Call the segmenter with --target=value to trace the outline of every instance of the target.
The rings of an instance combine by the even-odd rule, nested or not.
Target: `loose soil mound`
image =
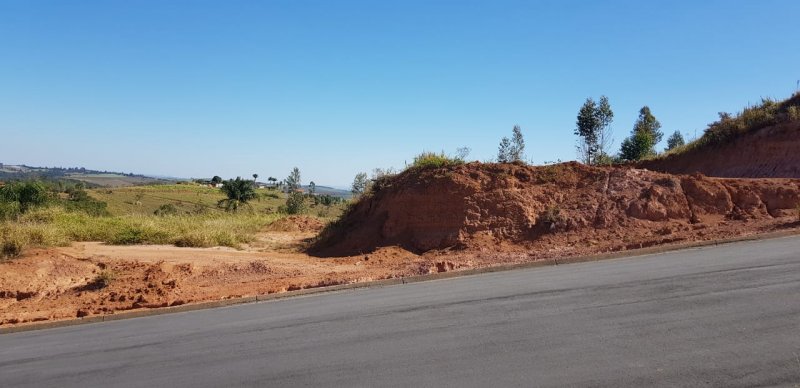
[[[691,174],[697,172],[716,177],[747,177],[754,178],[769,177],[800,178],[800,121],[766,128],[742,135],[729,143],[695,148],[679,154],[669,155],[663,158],[640,162],[639,167],[657,171],[678,174]]]
[[[595,251],[621,250],[702,237],[707,234],[732,235],[753,229],[753,221],[795,223],[800,196],[800,180],[784,179],[714,179],[700,175],[678,176],[624,167],[588,167],[575,162],[541,167],[518,164],[488,164],[472,163],[450,168],[411,170],[381,182],[372,194],[358,202],[339,222],[328,227],[310,250],[311,254],[324,257],[363,254],[380,247],[399,246],[416,253],[449,249],[487,251],[546,251],[591,248]]]

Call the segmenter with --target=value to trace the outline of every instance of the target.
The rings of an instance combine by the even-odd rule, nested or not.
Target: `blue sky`
[[[304,182],[347,187],[356,173],[378,167],[402,167],[422,150],[453,152],[460,146],[471,147],[471,160],[489,160],[495,156],[498,141],[519,123],[527,140],[527,157],[534,162],[575,159],[573,128],[577,111],[586,97],[608,96],[615,112],[614,135],[617,144],[628,135],[641,105],[649,105],[667,134],[678,129],[691,139],[722,111],[736,111],[762,97],[788,98],[800,77],[800,44],[797,39],[798,1],[301,1],[0,1],[0,162],[55,166],[71,166],[186,177],[258,175],[284,178],[295,165],[301,169]]]

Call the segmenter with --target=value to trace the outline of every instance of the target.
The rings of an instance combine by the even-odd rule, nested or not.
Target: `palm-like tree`
[[[258,174],[255,173],[253,174],[252,175],[254,179],[255,180],[253,180],[255,184],[258,177]]]
[[[237,177],[236,179],[230,179],[222,183],[221,191],[228,197],[218,202],[218,206],[225,209],[227,211],[236,212],[241,205],[248,205],[249,201],[258,198],[254,188],[253,181],[241,179],[241,177]]]

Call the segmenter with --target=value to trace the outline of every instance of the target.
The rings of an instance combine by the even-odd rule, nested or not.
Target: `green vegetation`
[[[235,179],[230,179],[224,182],[223,182],[221,190],[226,196],[226,198],[219,201],[217,205],[229,212],[236,212],[243,205],[248,205],[249,202],[257,198],[253,181],[245,180],[238,177]]]
[[[178,215],[156,216],[131,215],[111,217],[97,217],[82,213],[68,212],[58,206],[32,210],[13,222],[0,223],[0,235],[5,251],[18,253],[22,247],[33,246],[63,246],[75,241],[99,241],[119,245],[142,244],[166,244],[197,247],[222,246],[236,247],[240,244],[252,241],[257,231],[279,218],[279,214],[252,214],[217,213],[205,215]]]
[[[108,286],[115,280],[116,276],[113,272],[107,270],[103,270],[96,276],[90,284],[91,287],[98,289],[104,288]]]
[[[653,138],[645,132],[634,132],[631,136],[623,140],[621,144],[620,159],[626,161],[637,161],[655,155],[652,151],[655,144]]]
[[[351,193],[356,197],[364,193],[368,188],[369,184],[369,180],[365,172],[357,173],[352,184],[351,189]]]
[[[598,104],[592,98],[588,98],[580,109],[577,118],[574,134],[579,136],[580,140],[577,147],[579,157],[583,163],[596,165],[601,164],[607,164],[610,160],[608,153],[608,148],[611,142],[610,129],[610,125],[613,121],[614,115],[607,97],[601,96]]]
[[[6,211],[0,221],[0,254],[3,258],[18,256],[27,247],[65,246],[75,241],[99,241],[111,244],[169,244],[186,247],[237,246],[253,241],[257,232],[285,215],[278,210],[285,200],[284,194],[273,190],[248,190],[246,195],[235,194],[233,200],[238,202],[238,212],[227,212],[216,206],[219,201],[229,199],[223,190],[195,184],[162,185],[84,190],[82,185],[68,182],[13,182],[1,187],[0,209]],[[345,207],[345,199],[323,195],[298,195],[294,208],[312,216],[327,218],[337,217]],[[241,203],[254,204],[243,211]],[[252,180],[239,180],[245,182],[252,188]]]
[[[464,160],[456,157],[450,157],[443,152],[439,153],[425,151],[414,157],[412,164],[407,168],[412,169],[418,169],[437,168],[454,166],[459,165],[464,163]]]
[[[12,182],[0,188],[0,201],[3,205],[0,208],[0,215],[4,218],[9,218],[25,213],[34,207],[44,205],[48,200],[48,195],[47,188],[39,182],[32,181],[26,182]]]
[[[782,101],[778,101],[768,98],[762,99],[760,103],[746,107],[740,112],[734,115],[723,112],[719,112],[719,120],[709,124],[701,137],[684,145],[677,146],[669,150],[665,155],[678,154],[702,147],[718,145],[728,142],[742,135],[762,129],[766,127],[784,123],[800,121],[800,92],[794,94],[789,98]]]
[[[682,135],[679,131],[675,131],[667,140],[667,147],[664,152],[669,151],[678,148],[676,147],[681,147],[685,145],[685,141]]]
[[[294,167],[289,176],[285,179],[286,187],[288,192],[292,192],[300,189],[301,185],[301,178],[300,171],[298,167]]]
[[[661,130],[661,124],[652,114],[649,106],[645,106],[640,109],[639,116],[633,128],[631,136],[625,139],[621,144],[620,159],[628,161],[635,161],[656,155],[655,145],[660,142],[663,137],[663,133]]]
[[[159,207],[159,208],[155,210],[153,214],[157,216],[171,216],[178,215],[178,209],[172,204],[164,204]]]
[[[288,214],[300,214],[304,212],[306,208],[305,201],[305,197],[303,193],[297,192],[292,192],[288,194],[285,206],[279,210]]]
[[[545,225],[551,230],[555,229],[558,223],[562,221],[561,211],[559,207],[555,205],[547,207],[540,215],[541,222]]]
[[[523,137],[520,126],[515,125],[512,130],[512,138],[504,137],[501,140],[498,150],[498,156],[497,158],[499,163],[505,163],[522,161],[524,157],[524,150],[525,146]],[[463,162],[463,158],[456,158],[462,162]]]
[[[719,120],[709,125],[702,137],[698,140],[699,144],[717,144],[725,142],[742,134],[780,123],[800,120],[800,93],[795,93],[791,98],[779,102],[768,98],[762,99],[760,103],[745,108],[735,116],[724,112],[719,113]]]

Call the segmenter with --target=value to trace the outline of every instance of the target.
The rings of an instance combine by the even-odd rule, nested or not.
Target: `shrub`
[[[179,237],[175,240],[174,245],[178,247],[208,247],[213,246],[213,241],[207,233],[197,232],[192,232]]]
[[[104,270],[99,273],[93,280],[91,285],[95,288],[100,289],[104,288],[110,285],[114,281],[116,277],[114,273],[110,271]]]
[[[780,102],[767,98],[762,100],[760,104],[748,106],[735,116],[723,112],[719,113],[719,120],[709,125],[704,134],[698,141],[702,144],[716,144],[724,142],[741,134],[783,122],[794,121],[800,119],[798,111],[800,107],[800,93],[795,93],[791,98]]]
[[[12,237],[3,237],[2,242],[0,242],[0,257],[5,258],[14,257],[19,256],[22,252],[26,244],[24,240],[16,236]]]
[[[155,210],[153,214],[157,216],[173,216],[178,214],[178,209],[172,204],[164,204]]]
[[[0,199],[0,220],[8,220],[17,218],[21,213],[19,203],[15,201],[14,202],[8,201],[4,201]]]
[[[561,221],[560,208],[557,206],[549,206],[541,215],[541,220],[547,225],[551,227],[558,222]]]
[[[411,164],[410,168],[418,168],[422,169],[448,167],[462,164],[465,162],[461,159],[448,157],[444,152],[438,153],[425,151],[414,157],[413,163]]]
[[[787,117],[789,121],[800,121],[800,107],[798,106],[789,106],[787,109]]]
[[[24,213],[33,208],[39,206],[44,205],[48,199],[48,195],[46,187],[39,182],[29,181],[24,182],[16,182],[10,183],[0,188],[0,202],[9,203],[11,207],[16,207],[20,213]]]
[[[139,244],[144,242],[144,232],[142,229],[135,227],[126,227],[118,232],[111,238],[109,242],[113,244],[120,245],[128,245]]]
[[[303,194],[298,192],[293,192],[288,195],[285,206],[282,207],[283,212],[290,214],[299,214],[305,211],[305,198]]]

